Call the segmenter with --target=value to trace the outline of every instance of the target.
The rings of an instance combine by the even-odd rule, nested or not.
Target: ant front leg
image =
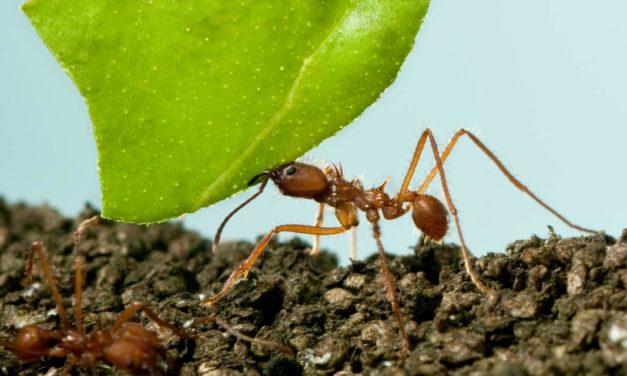
[[[213,305],[229,293],[235,283],[243,277],[245,278],[251,268],[267,246],[273,235],[283,232],[288,232],[311,235],[335,235],[345,232],[350,228],[340,227],[321,227],[293,224],[288,224],[275,227],[267,233],[255,247],[247,259],[232,272],[221,291],[213,296],[202,301],[203,305]]]
[[[465,243],[459,219],[457,210],[452,200],[437,145],[431,130],[427,128],[422,134],[417,145],[407,174],[404,180],[398,195],[397,196],[397,209],[400,210],[403,202],[411,201],[414,206],[414,198],[422,196],[416,192],[408,192],[408,187],[421,155],[427,140],[428,139],[436,161],[436,167],[439,173],[440,179],[449,211],[453,217],[459,238],[462,255],[466,271],[472,282],[480,291],[489,296],[491,300],[496,300],[497,296],[496,292],[483,283],[475,271],[472,265],[472,259]],[[435,214],[441,214],[441,210],[436,207]],[[433,204],[429,206],[433,209]]]
[[[319,206],[318,212],[314,223],[314,227],[321,227],[323,222],[325,203],[321,202]],[[313,241],[312,248],[310,252],[310,255],[314,256],[318,254],[319,250],[319,247],[320,235],[314,235],[313,237]]]

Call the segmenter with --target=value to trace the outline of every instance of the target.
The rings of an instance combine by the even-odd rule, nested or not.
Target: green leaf
[[[411,48],[428,6],[428,0],[283,0],[234,1],[230,0],[124,0],[28,0],[22,8],[46,44],[75,83],[88,105],[98,149],[104,216],[112,219],[143,223],[156,222],[191,212],[227,197],[245,188],[248,179],[267,168],[296,158],[352,121],[392,83]]]

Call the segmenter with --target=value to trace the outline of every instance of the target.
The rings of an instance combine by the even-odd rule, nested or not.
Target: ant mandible
[[[247,259],[233,271],[220,292],[202,302],[207,305],[215,304],[226,295],[240,278],[245,277],[274,234],[286,232],[314,235],[313,255],[318,251],[318,237],[322,235],[333,235],[345,232],[358,225],[357,209],[363,211],[372,226],[387,290],[387,296],[402,336],[402,354],[406,354],[409,349],[409,342],[401,317],[393,280],[381,240],[381,233],[379,224],[380,216],[389,220],[399,218],[411,210],[414,224],[429,238],[439,242],[448,232],[448,214],[443,202],[424,192],[438,173],[448,209],[453,218],[458,235],[466,272],[475,287],[495,301],[498,294],[481,280],[473,268],[472,260],[464,240],[456,208],[453,204],[443,168],[443,164],[460,138],[465,135],[493,162],[512,184],[569,226],[583,232],[596,233],[592,230],[573,224],[534,194],[510,173],[494,154],[472,133],[464,129],[458,130],[440,155],[432,131],[427,128],[422,134],[416,146],[409,168],[398,193],[392,198],[383,191],[388,181],[373,189],[364,189],[359,180],[346,181],[341,167],[333,166],[322,170],[315,166],[297,162],[284,164],[255,176],[248,184],[252,185],[262,178],[260,188],[255,194],[228,214],[218,228],[214,241],[213,250],[217,249],[222,231],[227,221],[238,211],[261,194],[267,185],[268,180],[272,180],[283,195],[311,199],[319,203],[319,211],[314,226],[291,224],[274,227],[261,239]],[[428,139],[435,158],[435,165],[416,191],[410,191],[409,185]],[[335,214],[341,226],[335,227],[321,227],[324,205],[335,207]]]
[[[67,358],[62,374],[67,375],[78,364],[90,370],[94,375],[97,361],[101,361],[133,374],[165,375],[165,371],[159,364],[161,360],[167,358],[156,335],[138,323],[128,321],[139,311],[142,311],[160,327],[168,328],[180,337],[187,339],[188,335],[163,319],[159,318],[157,314],[142,303],[136,302],[125,308],[110,328],[86,333],[82,324],[82,299],[84,258],[78,252],[79,239],[84,230],[98,221],[99,217],[95,216],[82,222],[74,234],[75,264],[75,285],[74,310],[75,328],[70,328],[65,310],[42,242],[34,242],[30,249],[26,267],[26,281],[30,283],[35,253],[39,257],[40,265],[47,283],[51,291],[61,323],[61,329],[49,329],[40,325],[32,324],[21,327],[12,341],[0,340],[0,345],[8,349],[21,361],[30,362],[46,358]]]

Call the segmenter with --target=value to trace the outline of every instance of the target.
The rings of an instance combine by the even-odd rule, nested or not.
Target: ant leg
[[[414,173],[423,150],[426,142],[427,136],[427,131],[431,132],[427,130],[422,133],[422,134],[417,144],[411,160],[410,165],[404,179],[400,189],[396,197],[395,196],[397,212],[395,218],[407,212],[402,210],[402,206],[403,202],[407,201],[406,196],[409,189],[409,185]]]
[[[295,352],[289,347],[277,342],[261,339],[251,337],[245,334],[238,331],[231,326],[227,323],[214,315],[215,316],[214,321],[227,332],[235,337],[251,343],[261,345],[259,346],[265,347],[273,351],[281,352],[285,354],[293,357]]]
[[[294,353],[293,349],[278,342],[256,338],[247,335],[239,331],[229,324],[220,318],[215,314],[210,314],[212,315],[193,319],[191,325],[196,325],[210,322],[214,322],[229,334],[241,340],[267,348],[271,351],[281,352],[289,356],[293,357]]]
[[[61,373],[61,376],[68,376],[72,370],[76,365],[80,359],[75,355],[71,353],[70,352],[67,356],[67,360]]]
[[[351,247],[351,258],[354,262],[358,259],[357,254],[357,228],[352,226],[351,231],[350,243]]]
[[[405,359],[409,352],[409,341],[400,312],[397,294],[396,293],[393,277],[389,269],[387,256],[385,255],[383,246],[379,236],[381,236],[380,227],[378,221],[374,221],[373,224],[373,235],[376,242],[381,265],[381,266],[385,281],[387,290],[387,298],[391,306],[393,314],[399,326],[402,339],[401,359]]]
[[[454,219],[460,242],[460,247],[461,249],[466,271],[474,285],[481,291],[487,295],[493,300],[496,300],[497,295],[495,291],[494,291],[484,284],[476,273],[472,265],[472,260],[464,240],[458,215],[457,210],[453,203],[442,164],[434,137],[430,129],[426,129],[423,133],[423,137],[425,134],[429,139],[436,163],[447,204],[450,212]]]
[[[282,232],[288,232],[312,235],[334,235],[346,232],[349,228],[341,227],[319,227],[304,225],[289,224],[275,227],[267,233],[255,247],[247,259],[232,272],[221,291],[213,296],[202,301],[203,305],[213,305],[223,298],[232,288],[232,287],[241,277],[245,278],[249,271],[268,244],[273,235]]]
[[[61,296],[57,288],[54,276],[46,255],[45,248],[42,242],[36,241],[31,246],[27,260],[25,275],[26,283],[31,283],[32,277],[32,270],[35,252],[39,257],[40,265],[56,305],[57,311],[59,315],[63,332],[64,331],[68,331],[68,326],[67,315],[63,305]]]
[[[320,202],[318,212],[315,220],[314,227],[321,227],[323,221],[325,204]],[[313,242],[311,252],[310,250],[310,255],[314,256],[318,254],[319,250],[319,247],[320,235],[314,235],[313,238]]]
[[[74,249],[75,257],[74,261],[75,267],[75,282],[74,305],[74,316],[76,329],[79,333],[83,333],[82,320],[82,293],[84,277],[83,272],[85,260],[79,252],[79,245],[81,237],[86,229],[94,224],[98,223],[100,216],[94,216],[80,223],[73,235]]]
[[[139,311],[143,311],[147,316],[159,326],[168,328],[178,336],[182,338],[187,338],[190,336],[188,334],[182,331],[172,324],[162,319],[153,311],[144,304],[140,302],[134,302],[128,307],[123,311],[120,314],[118,318],[113,325],[110,332],[114,332],[120,328],[122,324],[130,320],[130,318],[134,315]]]
[[[357,260],[357,244],[356,227],[351,228],[350,248],[351,260]],[[323,219],[324,214],[324,210],[325,204],[320,202],[319,208],[314,225],[316,227],[321,227]],[[320,235],[314,235],[314,239],[310,255],[314,256],[318,254],[319,250],[319,245]]]
[[[595,234],[599,232],[579,226],[571,222],[558,212],[538,197],[523,184],[511,174],[508,170],[492,151],[473,134],[465,129],[459,129],[454,135],[449,142],[440,156],[442,163],[444,163],[459,139],[466,134],[473,142],[488,158],[494,162],[497,167],[507,178],[514,186],[524,193],[541,206],[550,212],[568,226],[579,231]],[[438,170],[437,164],[431,170],[420,186],[417,192],[421,194],[425,191],[434,178]]]

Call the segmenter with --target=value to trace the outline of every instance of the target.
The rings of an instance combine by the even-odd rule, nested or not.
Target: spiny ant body
[[[246,276],[250,269],[266,247],[273,235],[282,232],[288,232],[314,235],[312,254],[318,253],[318,236],[340,234],[353,228],[359,224],[358,211],[364,212],[367,219],[372,225],[373,235],[376,242],[382,270],[386,282],[387,294],[394,315],[399,325],[402,338],[402,357],[409,351],[409,344],[400,313],[392,275],[387,267],[387,260],[382,243],[379,222],[382,217],[389,220],[396,219],[411,211],[414,223],[427,237],[437,241],[442,239],[448,231],[448,212],[452,215],[459,239],[466,272],[478,290],[496,301],[498,295],[480,279],[472,265],[472,260],[463,237],[457,211],[452,201],[443,168],[443,164],[459,139],[465,135],[485,154],[492,160],[509,181],[543,207],[548,210],[569,226],[581,231],[592,233],[596,232],[573,224],[531,192],[509,172],[490,150],[470,132],[460,129],[453,137],[441,155],[431,131],[427,129],[422,134],[417,144],[409,168],[398,193],[392,197],[384,191],[387,181],[375,188],[364,189],[360,181],[356,180],[346,181],[341,167],[334,166],[321,169],[315,166],[297,162],[292,162],[275,167],[256,176],[251,180],[250,186],[261,179],[261,186],[255,194],[232,211],[223,221],[218,230],[214,239],[214,252],[217,248],[222,231],[228,220],[238,211],[261,194],[267,185],[268,180],[272,180],[283,195],[314,200],[320,204],[315,226],[292,224],[278,226],[269,231],[256,246],[249,257],[233,271],[221,291],[202,302],[206,304],[214,304],[225,296],[239,279]],[[417,190],[413,191],[408,188],[427,140],[429,142],[436,161],[435,165]],[[437,174],[439,176],[448,208],[437,198],[424,193]],[[322,227],[323,210],[325,206],[333,207],[340,227]]]

